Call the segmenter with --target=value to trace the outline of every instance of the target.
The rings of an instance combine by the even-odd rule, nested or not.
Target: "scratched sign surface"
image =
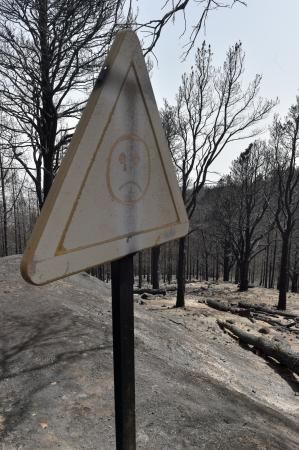
[[[150,168],[150,152],[145,142],[139,136],[130,134],[120,137],[113,146],[110,154],[107,169],[107,184],[111,194],[116,201],[123,202],[127,204],[135,203],[141,200],[145,194],[149,186],[151,173]]]
[[[145,64],[137,37],[132,31],[119,33],[106,62],[106,75],[95,87],[71,143],[32,235],[22,261],[22,273],[25,279],[35,284],[42,284],[126,255],[185,235],[188,229],[188,221],[164,135]]]

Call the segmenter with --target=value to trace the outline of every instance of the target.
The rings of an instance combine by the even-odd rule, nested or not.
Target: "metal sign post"
[[[111,263],[112,281],[112,305],[113,339],[114,371],[115,411],[116,443],[116,450],[136,450],[135,413],[135,382],[134,359],[134,314],[133,291],[134,272],[133,271],[133,255],[129,255]]]

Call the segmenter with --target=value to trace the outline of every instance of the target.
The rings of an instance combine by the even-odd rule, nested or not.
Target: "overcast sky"
[[[287,112],[288,108],[294,101],[299,92],[299,0],[248,0],[248,7],[237,5],[230,9],[223,9],[212,12],[208,19],[206,29],[199,37],[198,46],[204,40],[211,44],[214,55],[214,62],[216,66],[220,66],[225,58],[228,47],[238,41],[242,42],[246,57],[245,61],[244,86],[258,73],[263,75],[261,90],[261,96],[274,99],[278,97],[280,102],[274,111],[284,116]],[[163,97],[173,102],[183,72],[188,70],[194,61],[194,51],[183,64],[180,57],[183,51],[183,46],[188,40],[187,34],[179,40],[179,36],[184,29],[182,15],[174,25],[170,23],[156,46],[155,53],[159,63],[155,65],[152,77],[152,83],[158,105],[162,104]],[[244,142],[244,146],[228,146],[224,153],[213,166],[213,170],[223,173],[227,173],[231,162],[246,145]],[[161,15],[160,7],[164,0],[136,0],[139,7],[140,15],[142,19]],[[191,18],[197,14],[196,9],[200,5],[196,5],[187,15],[187,25],[192,23]]]

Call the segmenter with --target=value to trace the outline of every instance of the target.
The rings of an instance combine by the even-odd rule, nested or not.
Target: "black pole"
[[[129,255],[111,263],[112,287],[112,304],[113,338],[114,374],[115,410],[116,442],[116,450],[136,450],[135,413],[135,382],[134,359],[134,314],[133,291],[134,274],[133,267],[133,255]]]

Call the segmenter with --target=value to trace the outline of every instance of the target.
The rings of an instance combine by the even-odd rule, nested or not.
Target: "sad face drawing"
[[[108,188],[114,199],[121,203],[125,203],[129,204],[138,202],[144,195],[148,187],[150,179],[150,162],[148,149],[144,141],[136,135],[126,135],[119,138],[112,146],[109,156],[107,170],[107,182]]]

